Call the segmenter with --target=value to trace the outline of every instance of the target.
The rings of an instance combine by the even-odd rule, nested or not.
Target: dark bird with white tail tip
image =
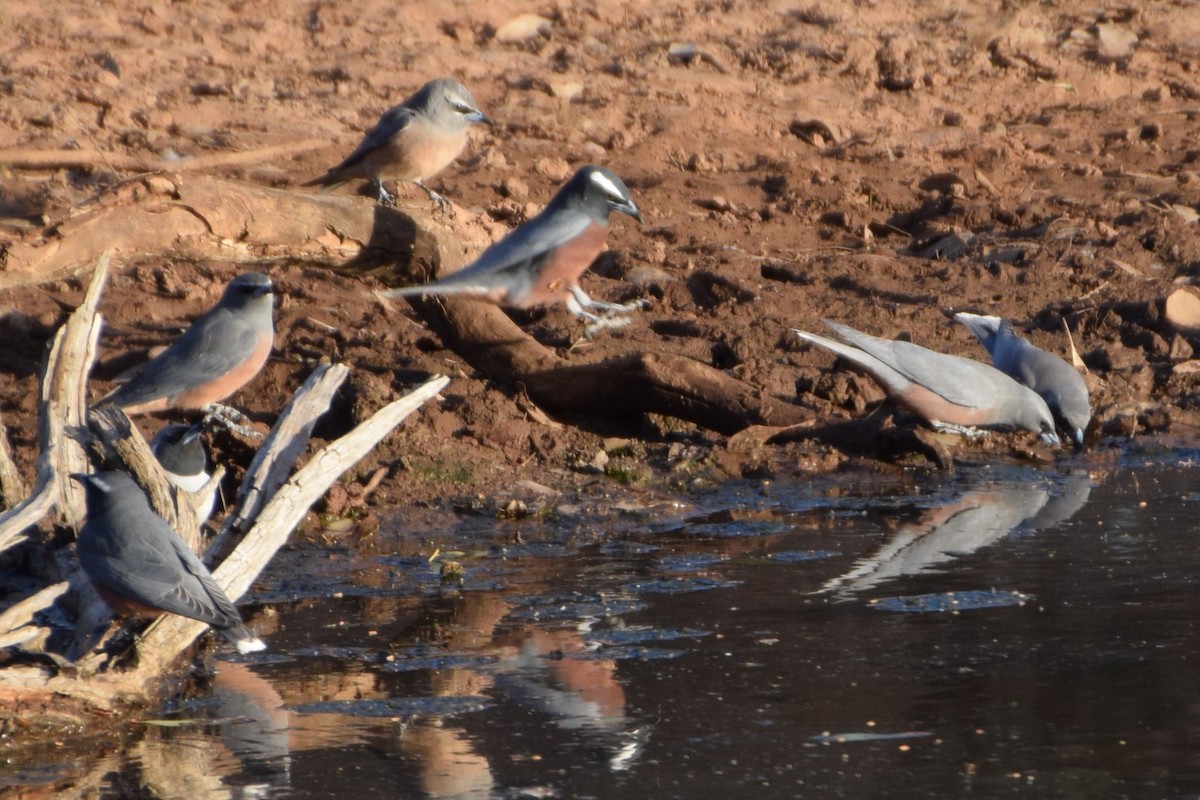
[[[77,537],[77,553],[81,567],[106,603],[119,615],[155,616],[168,612],[204,622],[221,632],[242,654],[266,649],[265,643],[244,624],[240,614],[208,570],[165,520],[153,511],[144,490],[125,472],[108,471],[91,474],[71,474],[71,478],[81,483],[86,491],[87,518]]]

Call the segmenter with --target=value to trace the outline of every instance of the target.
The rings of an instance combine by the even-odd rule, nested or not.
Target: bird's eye
[[[472,113],[473,109],[469,106],[461,103],[455,103],[454,106],[456,111],[462,114],[467,114]]]

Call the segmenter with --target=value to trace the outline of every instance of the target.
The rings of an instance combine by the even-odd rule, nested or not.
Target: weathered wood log
[[[50,169],[91,167],[140,172],[172,172],[197,171],[244,164],[254,164],[328,146],[329,142],[322,140],[305,140],[246,151],[212,154],[179,160],[165,161],[156,157],[134,156],[117,153],[106,153],[96,150],[55,150],[19,148],[0,151],[0,163],[16,168],[35,169]]]
[[[551,412],[583,414],[605,417],[657,413],[684,419],[728,436],[751,425],[789,426],[806,421],[810,415],[802,409],[770,396],[745,383],[693,359],[666,353],[637,352],[601,361],[575,364],[564,360],[523,332],[500,308],[482,302],[463,299],[417,298],[410,298],[410,303],[448,347],[498,384],[524,388],[537,406]],[[454,270],[443,269],[441,275]]]
[[[0,701],[18,709],[53,703],[60,705],[60,712],[74,718],[85,718],[97,711],[109,711],[125,704],[145,703],[183,651],[208,627],[204,623],[166,614],[154,622],[138,640],[137,666],[129,670],[99,671],[111,655],[97,652],[76,663],[74,672],[56,672],[48,667],[19,666],[0,669]],[[284,543],[311,506],[333,482],[371,450],[404,419],[447,385],[449,379],[438,375],[404,397],[386,406],[347,434],[320,450],[267,501],[243,540],[212,574],[230,597],[236,600],[246,591],[266,563]],[[320,414],[325,410],[298,397],[293,407]],[[65,583],[48,588],[41,594],[55,597],[65,591]],[[43,605],[31,598],[21,614]],[[288,458],[289,449],[282,446],[276,450],[276,458]],[[306,384],[311,392],[325,382],[319,379]],[[266,477],[273,473],[269,463],[260,473]],[[20,620],[6,618],[9,625],[18,629]]]
[[[24,540],[29,529],[40,521],[52,508],[57,508],[65,524],[74,524],[83,517],[83,491],[65,477],[72,472],[86,471],[88,462],[82,447],[73,434],[84,430],[86,409],[86,378],[95,357],[101,322],[96,310],[108,272],[110,260],[106,252],[99,258],[90,284],[82,303],[55,335],[40,381],[38,435],[40,451],[38,458],[36,484],[29,497],[0,516],[0,553]]]
[[[11,509],[23,501],[28,495],[28,489],[13,459],[6,428],[3,423],[2,417],[0,417],[0,505],[4,509]]]
[[[342,194],[292,191],[192,174],[164,173],[128,180],[93,202],[67,211],[47,226],[9,242],[0,254],[0,288],[54,280],[90,269],[104,251],[126,261],[168,255],[175,260],[210,260],[261,265],[275,261],[302,262],[363,272],[397,262],[428,262],[440,256],[424,254],[427,249],[443,247],[461,252],[467,246],[477,250],[488,242],[491,223],[460,208],[443,219],[417,209],[400,210],[379,206],[367,198]]]

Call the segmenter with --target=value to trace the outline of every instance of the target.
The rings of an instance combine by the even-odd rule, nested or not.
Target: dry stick
[[[25,641],[37,635],[43,629],[30,625],[34,614],[51,605],[69,589],[69,582],[63,581],[42,589],[33,595],[15,604],[0,614],[0,647],[6,647]]]
[[[36,524],[55,506],[67,524],[74,524],[83,517],[83,498],[81,490],[65,477],[69,472],[87,470],[87,458],[81,446],[67,432],[83,428],[86,405],[86,378],[95,355],[101,324],[96,309],[109,268],[109,257],[106,252],[100,259],[82,303],[55,335],[41,381],[38,407],[40,452],[37,463],[37,482],[32,494],[24,501],[0,516],[0,553],[24,540],[27,529]]]
[[[238,494],[240,504],[224,519],[220,532],[208,549],[209,556],[220,553],[231,535],[257,516],[267,498],[271,497],[286,479],[296,460],[307,446],[317,419],[329,405],[334,394],[344,382],[350,371],[345,365],[320,365],[308,378],[281,413],[275,425],[255,455],[248,468]]]
[[[184,540],[193,551],[197,551],[201,541],[200,528],[202,521],[198,519],[195,508],[187,494],[170,483],[162,467],[138,429],[120,408],[105,404],[89,413],[90,427],[123,466],[146,491],[152,507]]]
[[[19,504],[28,494],[28,489],[13,459],[5,427],[0,417],[0,499],[3,503],[4,508],[12,508]]]
[[[80,663],[78,675],[56,674],[42,667],[10,667],[0,671],[0,703],[17,709],[24,703],[37,705],[53,701],[62,714],[79,717],[112,709],[122,702],[143,702],[152,695],[159,679],[184,649],[205,630],[205,624],[168,614],[157,621],[139,641],[138,667],[132,671],[95,672],[108,657],[98,654]],[[288,482],[263,510],[257,522],[244,541],[214,574],[231,597],[240,597],[312,505],[342,473],[364,455],[424,401],[434,396],[449,382],[447,378],[437,377],[376,413],[372,418],[320,452]],[[64,589],[63,583],[46,590],[51,593]]]
[[[426,401],[433,397],[449,383],[449,377],[436,376],[405,396],[387,405],[349,433],[326,446],[288,480],[267,502],[243,540],[212,575],[234,601],[246,592],[261,570],[288,538],[310,508],[340,476],[374,448],[383,438]],[[138,668],[127,676],[136,683],[150,680],[162,674],[179,653],[188,647],[207,627],[204,623],[173,615],[165,615],[151,625],[140,640]],[[85,673],[97,668],[106,657],[101,655],[90,658],[81,665]]]
[[[138,172],[177,172],[203,170],[217,167],[262,162],[327,146],[330,142],[323,140],[305,140],[253,150],[204,156],[174,161],[102,152],[98,150],[58,150],[14,149],[0,152],[0,164],[27,169],[49,169],[106,166],[113,170],[124,170]]]

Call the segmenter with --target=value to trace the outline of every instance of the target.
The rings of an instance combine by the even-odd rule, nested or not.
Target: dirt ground
[[[508,503],[517,496],[667,480],[677,485],[723,475],[762,477],[838,469],[850,464],[922,463],[920,446],[894,448],[889,412],[870,414],[882,394],[824,352],[799,345],[789,328],[820,331],[822,317],[976,359],[986,354],[949,316],[960,309],[1007,316],[1037,345],[1066,355],[1066,322],[1088,370],[1095,418],[1086,456],[1041,448],[1017,433],[952,447],[962,458],[1111,459],[1134,436],[1196,444],[1195,337],[1166,320],[1162,300],[1200,273],[1200,18],[1191,2],[1129,3],[1098,11],[1095,3],[908,2],[831,4],[728,2],[503,3],[273,2],[81,3],[9,0],[0,14],[0,149],[99,150],[106,154],[179,159],[320,139],[329,145],[269,162],[213,170],[219,177],[294,190],[344,157],[383,111],[435,76],[458,76],[498,126],[476,129],[462,158],[430,183],[456,203],[450,222],[492,238],[535,213],[573,169],[587,162],[608,165],[629,184],[646,224],[615,216],[607,254],[583,283],[592,296],[616,302],[644,296],[653,303],[631,326],[581,342],[582,327],[562,308],[513,313],[524,328],[568,360],[643,351],[688,355],[812,413],[813,432],[769,448],[661,418],[550,420],[532,410],[513,387],[489,383],[443,345],[404,303],[386,310],[371,296],[379,282],[297,264],[265,265],[281,287],[276,352],[262,376],[232,400],[268,424],[314,361],[326,356],[350,363],[356,372],[326,436],[435,371],[455,378],[441,403],[410,420],[330,498],[329,511],[344,512],[380,463],[389,469],[373,503]],[[238,266],[155,258],[123,263],[101,304],[108,326],[94,393],[214,302]],[[23,468],[32,476],[36,376],[48,336],[83,292],[81,279],[12,287],[0,292],[0,409]],[[105,167],[41,170],[13,167],[0,152],[0,236],[12,241],[131,175]],[[236,464],[250,457],[246,443],[218,434],[215,456]],[[400,205],[429,209],[421,191],[400,186]]]

